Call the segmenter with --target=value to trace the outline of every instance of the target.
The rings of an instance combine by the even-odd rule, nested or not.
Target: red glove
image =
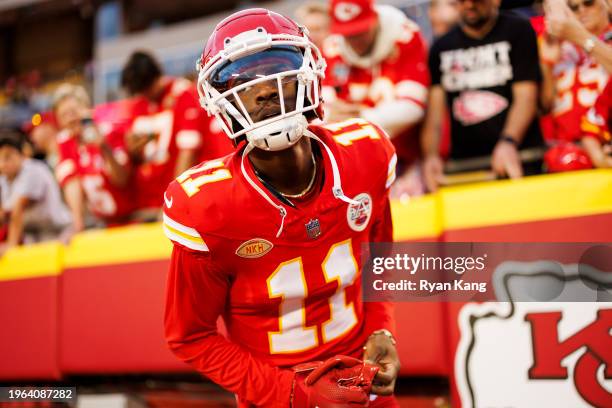
[[[355,358],[344,356],[336,356],[323,362],[318,361],[301,364],[293,368],[295,374],[291,404],[292,408],[316,408],[365,407],[369,405],[369,395],[374,377],[379,368]]]

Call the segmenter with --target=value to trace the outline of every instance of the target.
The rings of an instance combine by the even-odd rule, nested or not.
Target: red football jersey
[[[275,208],[250,185],[241,172],[241,150],[222,159],[206,162],[187,171],[171,184],[165,194],[164,231],[174,244],[167,289],[165,320],[167,342],[175,354],[195,367],[199,372],[236,394],[242,402],[268,407],[287,406],[293,377],[291,371],[283,369],[305,361],[322,360],[340,354],[362,357],[363,347],[372,331],[383,328],[394,331],[391,305],[386,303],[363,303],[361,297],[362,245],[373,241],[392,242],[392,227],[387,190],[394,179],[396,158],[393,146],[386,135],[372,124],[362,120],[352,120],[337,124],[310,127],[330,148],[338,165],[344,193],[361,204],[349,204],[334,197],[332,193],[333,178],[330,157],[318,142],[312,141],[319,149],[318,171],[324,175],[311,197],[288,206],[271,194],[257,178],[248,159],[244,160],[245,170],[252,180],[280,208]],[[216,332],[218,316],[223,317],[230,339],[225,339]],[[281,222],[280,205],[287,213],[278,237]]]
[[[608,80],[608,74],[605,69],[579,47],[567,42],[563,42],[561,60],[554,66],[553,71],[556,82],[555,97],[552,110],[552,127],[550,137],[555,140],[576,141],[581,137],[580,123],[582,118],[594,104],[598,96],[603,90]],[[612,34],[611,29],[601,38],[609,38]]]
[[[81,144],[69,131],[62,131],[57,136],[59,155],[59,161],[55,170],[58,181],[62,187],[73,177],[79,177],[86,198],[87,204],[91,212],[98,217],[110,223],[125,222],[123,218],[130,214],[135,208],[135,198],[131,187],[118,188],[112,184],[99,147],[89,144]],[[130,164],[124,144],[123,133],[111,132],[106,137],[106,141],[111,148],[115,159],[121,164],[129,168]]]
[[[416,104],[417,109],[424,112],[427,100],[427,91],[430,81],[427,65],[427,56],[426,45],[417,25],[406,18],[394,33],[396,37],[387,39],[394,44],[389,55],[381,61],[365,68],[347,62],[342,54],[343,39],[337,36],[328,37],[323,46],[323,52],[327,63],[326,76],[323,82],[323,93],[325,101],[331,101],[335,98],[372,107],[394,100],[404,100]],[[411,163],[420,155],[419,126],[413,125],[392,138],[399,159],[406,163]]]
[[[610,133],[612,116],[612,81],[609,81],[601,95],[598,98],[595,104],[582,119],[581,128],[583,136],[590,136],[599,139],[601,143],[612,143],[612,138]]]
[[[136,184],[139,208],[162,207],[162,195],[165,187],[175,176],[175,169],[178,152],[184,149],[197,151],[197,159],[221,157],[231,151],[231,144],[222,132],[211,134],[218,128],[211,125],[211,120],[200,106],[196,88],[192,82],[182,78],[174,78],[167,85],[159,103],[153,103],[143,98],[134,104],[131,131],[138,134],[152,135],[153,139],[145,146],[143,161],[136,169]]]

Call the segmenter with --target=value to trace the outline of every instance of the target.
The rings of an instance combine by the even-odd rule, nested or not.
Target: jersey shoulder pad
[[[388,188],[395,179],[395,169],[397,162],[397,158],[394,147],[388,135],[382,128],[375,124],[366,120],[359,118],[354,118],[342,122],[326,124],[321,126],[310,126],[314,133],[319,134],[325,139],[331,139],[341,152],[348,157],[350,161],[364,165],[371,165],[373,169],[378,169],[385,172],[386,186]]]
[[[194,251],[203,252],[207,252],[208,248],[201,235],[195,227],[197,222],[192,216],[192,207],[188,197],[184,192],[179,183],[175,179],[168,187],[164,194],[163,221],[163,229],[165,236],[174,243]]]
[[[174,242],[194,250],[208,251],[208,247],[200,233],[209,229],[208,225],[216,220],[222,212],[218,210],[223,204],[217,202],[227,195],[223,193],[224,185],[223,181],[231,179],[232,175],[227,165],[230,155],[225,158],[204,162],[184,172],[171,183],[164,194],[164,232]]]
[[[353,146],[358,149],[364,149],[366,144],[368,146],[379,144],[385,144],[390,143],[389,137],[383,129],[374,123],[361,118],[352,118],[341,122],[328,123],[321,125],[311,125],[310,128],[315,134],[323,134],[327,138],[331,138],[335,144],[346,147]]]

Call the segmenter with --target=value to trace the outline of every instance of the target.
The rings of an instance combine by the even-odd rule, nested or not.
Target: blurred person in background
[[[459,0],[432,0],[429,5],[428,12],[434,38],[438,38],[448,32],[452,27],[458,23],[459,19],[459,13],[458,6]]]
[[[23,138],[19,133],[4,131],[0,131],[0,196],[1,200],[0,219],[6,228],[6,240],[0,247],[0,253],[4,253],[7,249],[23,243],[37,242],[59,238],[65,240],[69,237],[71,230],[71,214],[62,200],[62,195],[50,169],[43,162],[28,158],[23,153]]]
[[[449,110],[451,121],[451,141],[450,158],[458,160],[491,156],[490,162],[492,169],[497,175],[515,178],[523,176],[524,172],[518,149],[541,145],[541,134],[536,120],[538,88],[541,76],[539,69],[536,35],[528,20],[499,11],[499,2],[495,0],[461,0],[459,4],[461,23],[435,42],[430,50],[429,65],[432,78],[427,115],[422,134],[423,151],[425,155],[424,171],[428,189],[434,191],[446,181],[443,174],[444,166],[439,154],[439,143],[445,106]],[[536,163],[527,169],[530,173],[538,172],[540,164]]]
[[[132,54],[122,71],[121,78],[122,85],[129,95],[141,98],[134,108],[132,125],[126,136],[126,145],[132,161],[135,165],[135,186],[137,194],[138,218],[145,221],[157,219],[161,214],[163,192],[168,184],[176,177],[200,161],[223,156],[231,151],[231,147],[215,122],[207,117],[205,112],[201,109],[195,84],[183,78],[165,77],[159,64],[149,53],[138,51]]]
[[[418,26],[397,9],[386,5],[374,5],[372,0],[331,0],[330,7],[332,36],[324,42],[323,53],[327,61],[326,77],[324,81],[325,121],[331,123],[360,117],[379,125],[390,135],[397,151],[400,174],[390,193],[395,197],[405,194],[420,194],[423,190],[417,164],[419,153],[418,129],[424,116],[429,80],[426,59],[426,46]]]
[[[554,172],[599,167],[607,167],[608,162],[600,149],[592,144],[596,139],[590,138],[588,151],[584,149],[582,139],[581,120],[594,104],[606,85],[612,68],[612,27],[610,17],[610,7],[607,0],[570,0],[566,1],[549,1],[545,3],[546,19],[546,31],[542,35],[539,43],[543,76],[541,103],[545,112],[550,112],[550,127],[548,141],[551,147],[546,154],[545,161],[548,171]]]
[[[329,8],[326,3],[314,1],[311,1],[303,3],[295,12],[296,21],[303,25],[308,29],[311,40],[320,50],[322,48],[324,40],[328,37],[329,33],[330,18],[329,15]]]
[[[124,143],[123,133],[113,132],[103,135],[91,118],[90,100],[86,92],[81,86],[65,84],[58,88],[54,96],[54,111],[60,131],[57,138],[59,155],[59,162],[56,168],[56,176],[64,192],[65,198],[72,213],[75,231],[79,231],[85,229],[85,206],[96,217],[107,225],[116,225],[128,222],[134,209],[134,199],[131,181],[131,167]]]
[[[52,112],[47,112],[40,114],[35,114],[27,128],[27,132],[34,148],[34,153],[35,157],[44,160],[53,171],[57,165],[59,158],[58,154],[57,137],[58,130],[56,121]]]

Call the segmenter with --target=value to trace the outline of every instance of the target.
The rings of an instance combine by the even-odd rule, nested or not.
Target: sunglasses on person
[[[596,1],[597,0],[584,0],[581,2],[574,3],[568,2],[568,6],[573,13],[577,12],[580,8],[580,6],[587,8],[593,7]]]

